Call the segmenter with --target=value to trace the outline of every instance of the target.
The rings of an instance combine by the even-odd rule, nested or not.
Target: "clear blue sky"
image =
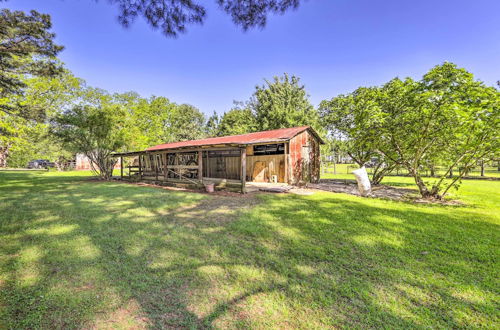
[[[187,33],[176,39],[166,38],[139,19],[128,29],[123,29],[117,22],[117,10],[105,0],[23,0],[11,0],[0,5],[15,9],[34,9],[51,15],[58,42],[66,47],[60,56],[70,70],[93,86],[103,88],[112,92],[136,91],[144,96],[165,96],[175,102],[192,104],[208,114],[215,110],[220,113],[230,109],[234,100],[246,101],[253,92],[255,85],[284,72],[298,75],[306,86],[312,102],[316,105],[323,99],[354,90],[359,86],[378,85],[396,76],[418,78],[434,65],[447,61],[452,61],[474,73],[476,77],[491,85],[500,79],[500,0],[424,0],[412,1],[390,0],[311,0],[303,2],[299,9],[280,16],[270,16],[266,29],[243,32],[231,22],[230,17],[216,8],[214,0],[199,0],[209,8],[204,26],[190,26]]]

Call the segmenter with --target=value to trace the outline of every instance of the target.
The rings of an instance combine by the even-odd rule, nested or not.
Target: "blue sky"
[[[192,104],[209,115],[214,110],[221,113],[230,109],[234,100],[243,101],[249,98],[257,84],[285,72],[301,77],[314,105],[327,98],[351,91],[360,86],[378,85],[396,76],[420,78],[431,67],[444,61],[452,61],[474,73],[476,77],[491,85],[500,79],[500,0],[426,0],[412,1],[390,0],[305,0],[298,9],[281,16],[270,16],[266,28],[243,32],[231,22],[230,18],[214,5],[215,0],[198,0],[207,5],[208,13],[204,26],[190,26],[187,33],[175,39],[165,37],[139,19],[128,29],[122,28],[117,22],[118,11],[105,0],[22,0],[10,0],[0,5],[13,9],[34,9],[52,15],[53,30],[57,35],[57,42],[66,46],[60,57],[74,74],[86,80],[89,85],[106,89],[111,92],[137,91],[143,96],[165,96],[175,102]]]

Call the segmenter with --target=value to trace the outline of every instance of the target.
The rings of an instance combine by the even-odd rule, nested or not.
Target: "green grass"
[[[53,173],[0,172],[0,328],[71,328],[86,327],[109,328],[151,327],[222,328],[246,327],[257,328],[323,328],[327,327],[442,328],[477,327],[500,328],[499,302],[500,182],[466,181],[456,195],[466,206],[419,205],[324,192],[312,195],[270,194],[239,196],[213,196],[110,182],[92,182],[78,172]],[[404,186],[410,184],[409,178],[390,177],[385,183]]]
[[[321,178],[326,179],[353,179],[352,171],[360,167],[356,164],[335,164],[337,165],[330,164],[324,173],[325,168],[323,166],[321,174]],[[500,178],[500,171],[498,171],[498,167],[487,166],[485,169],[485,178]],[[480,177],[480,167],[475,167],[468,173],[467,177]],[[392,174],[390,175],[406,175],[409,173],[404,169],[400,169]],[[441,168],[435,171],[435,175],[440,175],[444,174],[446,170]],[[429,176],[430,172],[424,170],[423,175],[425,176]],[[368,175],[372,173],[373,168],[367,168]],[[459,171],[456,168],[455,171]]]

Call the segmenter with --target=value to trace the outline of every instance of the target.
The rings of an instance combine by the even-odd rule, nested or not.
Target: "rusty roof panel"
[[[297,127],[280,129],[237,135],[202,139],[169,143],[157,145],[146,149],[148,151],[170,149],[188,147],[196,147],[212,145],[229,144],[236,144],[241,145],[274,142],[286,141],[292,138],[298,134],[310,128],[309,126]],[[314,135],[317,135],[313,130]],[[322,142],[320,138],[320,143]]]

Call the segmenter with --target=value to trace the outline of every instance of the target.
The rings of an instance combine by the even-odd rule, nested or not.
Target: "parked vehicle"
[[[32,169],[40,169],[45,168],[43,169],[51,168],[55,167],[55,166],[54,162],[50,162],[49,160],[45,160],[41,159],[39,160],[33,160],[28,163],[27,168]]]

